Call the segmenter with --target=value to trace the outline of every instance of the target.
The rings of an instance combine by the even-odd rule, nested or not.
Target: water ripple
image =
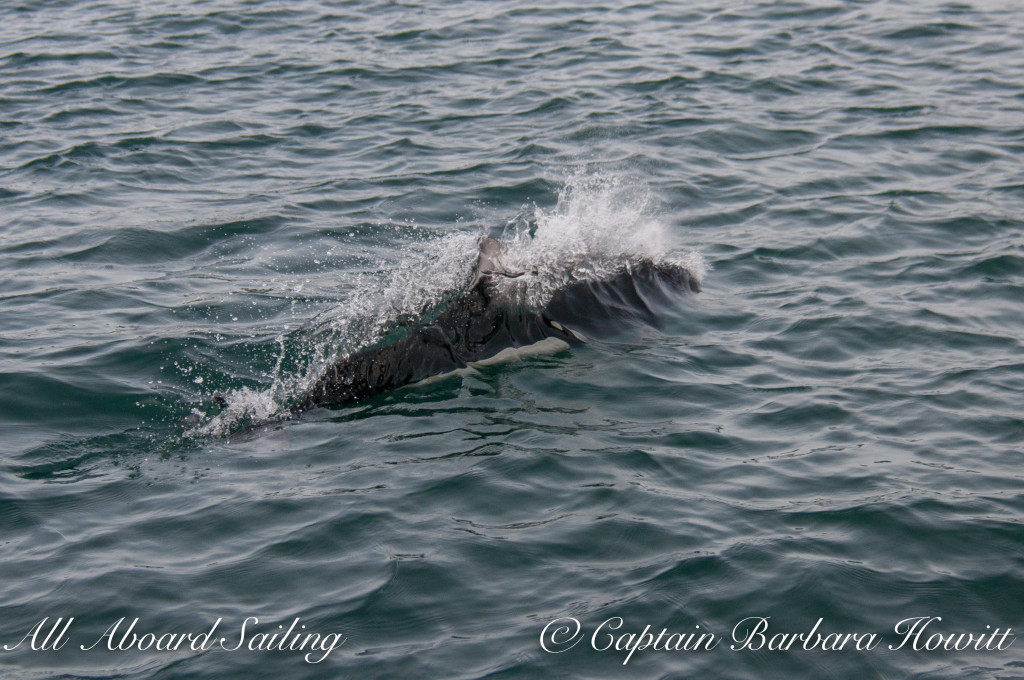
[[[30,0],[8,10],[0,27],[0,542],[3,638],[46,617],[71,616],[91,635],[124,615],[193,632],[222,616],[230,629],[252,614],[272,627],[299,615],[310,628],[348,635],[331,671],[369,677],[607,677],[621,673],[622,656],[585,650],[543,655],[536,640],[548,620],[573,615],[591,627],[614,615],[634,626],[726,634],[742,615],[764,615],[786,630],[803,631],[821,616],[831,630],[886,630],[903,617],[934,612],[959,631],[1017,625],[1024,584],[1020,458],[1024,333],[1018,308],[1024,279],[1021,103],[1024,24],[1011,4],[818,3],[550,4],[297,3],[285,6],[176,2],[159,6]],[[660,324],[554,355],[529,358],[222,438],[188,436],[187,418],[219,393],[248,394],[252,414],[298,385],[317,364],[431,308],[466,274],[476,234],[552,233],[678,253],[699,249],[712,264],[700,293],[669,312]],[[1010,677],[1020,669],[1012,647],[1008,654],[773,654],[635,655],[628,671],[651,677]],[[5,652],[0,673],[54,677],[322,677],[321,670],[287,654],[91,654]]]

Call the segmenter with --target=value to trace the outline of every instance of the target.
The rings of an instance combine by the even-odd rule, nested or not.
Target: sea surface
[[[13,0],[0,4],[0,678],[1024,678],[1024,372],[1024,11],[1017,2],[312,2],[162,2]],[[529,277],[641,257],[684,264],[701,280],[701,292],[681,297],[656,323],[616,330],[583,346],[462,372],[342,407],[288,411],[330,362],[415,325],[468,286],[479,236],[499,237]]]

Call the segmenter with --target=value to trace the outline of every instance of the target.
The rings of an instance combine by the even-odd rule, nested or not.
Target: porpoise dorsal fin
[[[479,249],[478,256],[474,271],[474,277],[470,287],[473,288],[487,276],[497,275],[512,278],[520,277],[526,272],[509,270],[501,261],[501,256],[503,252],[503,246],[498,240],[488,236],[480,237],[478,244]]]

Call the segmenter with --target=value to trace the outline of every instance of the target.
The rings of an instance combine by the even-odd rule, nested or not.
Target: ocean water
[[[1024,613],[1024,13],[1015,2],[290,2],[14,2],[0,7],[0,676],[15,678],[1024,678]],[[479,236],[503,238],[511,261],[534,272],[589,271],[638,255],[684,264],[701,277],[701,293],[683,297],[656,324],[620,330],[586,345],[460,373],[349,405],[287,417],[288,407],[330,362],[415,323],[467,285]],[[536,277],[538,296],[557,288],[557,278]]]

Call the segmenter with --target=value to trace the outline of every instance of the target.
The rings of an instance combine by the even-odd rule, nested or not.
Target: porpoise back
[[[498,240],[487,237],[480,239],[478,256],[468,288],[430,320],[408,329],[399,339],[342,357],[317,379],[310,390],[291,407],[294,414],[319,406],[333,406],[354,402],[386,391],[463,368],[475,362],[484,361],[508,349],[523,348],[552,338],[569,346],[582,344],[584,336],[601,337],[634,325],[656,323],[661,311],[678,299],[680,293],[697,292],[697,285],[689,271],[676,265],[657,264],[645,259],[630,261],[607,276],[591,280],[575,280],[558,289],[540,310],[524,305],[495,285],[496,277],[519,277],[524,273],[509,271],[502,262],[502,246]]]

